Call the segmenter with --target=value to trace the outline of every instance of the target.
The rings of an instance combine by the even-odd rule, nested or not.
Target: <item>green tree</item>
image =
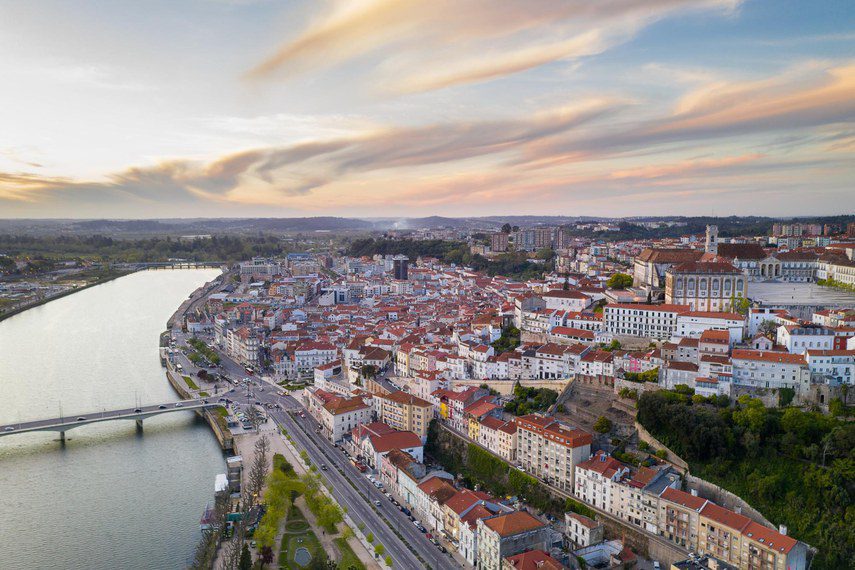
[[[607,283],[607,287],[611,289],[625,289],[632,286],[633,280],[633,276],[623,273],[615,273],[608,279]]]
[[[374,535],[370,531],[366,537],[367,542],[372,543],[374,542]]]
[[[846,415],[846,407],[840,398],[834,398],[829,401],[829,413],[833,416],[837,417],[841,417]]]
[[[385,552],[385,548],[383,544],[379,543],[374,547],[374,551],[377,556],[383,556]]]
[[[607,433],[611,431],[613,426],[612,422],[604,416],[599,416],[594,424],[593,429],[599,433]]]
[[[252,566],[252,558],[249,549],[248,544],[244,543],[239,560],[238,567],[239,570],[251,570]]]
[[[385,563],[387,566],[391,568],[393,563],[392,557],[388,555],[385,558]]]
[[[731,310],[741,315],[746,316],[751,305],[749,300],[741,295],[742,294],[738,294],[731,297]]]
[[[765,336],[771,340],[775,340],[776,338],[778,325],[775,321],[766,319],[762,322],[759,327],[759,331]]]

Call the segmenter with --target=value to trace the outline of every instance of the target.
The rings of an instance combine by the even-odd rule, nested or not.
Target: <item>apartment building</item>
[[[249,327],[244,326],[236,329],[228,329],[225,336],[226,346],[226,351],[229,356],[245,366],[256,366],[259,361],[259,357],[260,343],[258,334]]]
[[[690,311],[692,309],[687,305],[676,305],[668,304],[658,305],[636,304],[611,304],[604,307],[604,331],[616,335],[631,336],[664,340],[672,337],[677,329],[677,320],[679,315]]]
[[[433,407],[431,403],[412,394],[400,390],[386,395],[380,395],[376,397],[376,403],[379,420],[400,431],[410,431],[416,433],[424,442],[427,438],[428,426],[433,414]]]
[[[597,544],[604,540],[604,526],[596,521],[583,515],[568,511],[565,515],[565,532],[569,541],[579,548]]]
[[[321,425],[322,433],[333,442],[341,440],[345,434],[361,424],[371,422],[371,407],[360,397],[349,398],[319,389],[307,391],[307,407],[309,412]]]
[[[841,383],[851,385],[855,380],[855,350],[831,350],[809,349],[805,352],[805,357],[812,376],[817,376],[835,380]]]
[[[659,499],[658,534],[670,541],[691,551],[697,551],[699,526],[699,513],[709,501],[700,497],[695,493],[687,493],[678,489],[668,487],[660,494]]]
[[[834,349],[834,341],[836,334],[834,330],[826,327],[811,324],[802,326],[796,325],[783,325],[777,328],[777,343],[787,348],[788,353],[801,354],[810,349],[829,350]]]
[[[746,322],[744,317],[738,313],[726,312],[692,311],[677,315],[677,321],[676,336],[683,337],[699,338],[706,330],[720,330],[729,332],[731,345],[741,342],[746,334]]]
[[[712,556],[737,567],[753,570],[793,570],[806,567],[806,546],[791,537],[759,524],[745,516],[723,508],[709,501],[699,512],[698,553]]]
[[[740,349],[734,349],[731,356],[733,380],[735,384],[745,385],[760,388],[792,388],[798,391],[805,391],[809,388],[810,378],[810,372],[804,355],[772,351]]]
[[[478,555],[475,566],[479,570],[501,570],[504,558],[526,551],[547,548],[548,534],[548,526],[542,521],[524,511],[517,511],[509,513],[503,513],[477,520],[477,530],[478,538],[477,543]]]
[[[590,447],[593,440],[592,435],[582,430],[565,425],[551,418],[538,414],[530,414],[515,418],[517,429],[517,463],[526,471],[556,487],[570,492],[574,489],[575,467],[590,456]]]

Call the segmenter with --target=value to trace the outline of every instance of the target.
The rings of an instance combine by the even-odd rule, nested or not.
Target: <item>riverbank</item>
[[[82,286],[76,287],[51,296],[25,305],[11,310],[0,313],[0,322],[8,318],[24,312],[30,309],[44,305],[52,301],[57,300],[90,288],[99,285],[103,284],[134,273],[139,270],[118,271],[117,274],[108,276]]]

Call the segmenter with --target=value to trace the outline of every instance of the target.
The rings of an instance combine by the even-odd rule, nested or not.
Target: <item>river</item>
[[[137,434],[134,422],[107,422],[69,430],[66,447],[61,447],[55,433],[36,433],[0,438],[0,567],[20,569],[173,569],[186,567],[200,536],[198,522],[206,503],[213,500],[214,475],[226,471],[222,453],[208,426],[191,412],[169,414],[145,420],[143,434]],[[39,306],[0,322],[0,424],[59,416],[77,414],[179,399],[166,380],[159,361],[158,338],[171,314],[194,289],[220,274],[214,269],[141,271]]]

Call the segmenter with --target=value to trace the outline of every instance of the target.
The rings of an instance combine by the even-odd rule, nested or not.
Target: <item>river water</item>
[[[134,422],[119,421],[80,427],[68,432],[64,449],[53,432],[33,433],[0,438],[0,569],[184,569],[200,536],[198,522],[206,503],[213,500],[214,475],[226,471],[222,453],[209,427],[191,412],[178,412],[144,420],[144,434],[137,434]],[[159,364],[158,338],[171,314],[194,289],[219,275],[216,269],[143,271],[58,299],[0,322],[0,424],[60,416],[60,405],[65,416],[178,399]]]

